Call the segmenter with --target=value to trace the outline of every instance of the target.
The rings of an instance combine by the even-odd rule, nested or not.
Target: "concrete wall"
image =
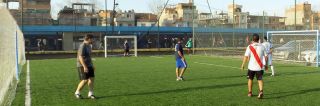
[[[63,47],[62,45],[63,49],[63,50],[67,51],[68,50],[73,50],[73,41],[74,43],[73,37],[73,33],[71,32],[64,32],[63,35],[62,40],[63,38]]]

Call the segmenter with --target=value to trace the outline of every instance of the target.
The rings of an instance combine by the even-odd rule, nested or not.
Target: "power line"
[[[167,6],[170,0],[167,0],[163,8],[162,7],[162,12],[161,10],[160,15],[159,13],[155,24],[158,24],[158,34],[159,32],[159,20],[162,15],[162,14]],[[152,25],[151,28],[150,26],[146,33],[147,34],[149,34],[150,30],[156,25]],[[141,39],[140,37],[139,40]],[[145,34],[144,33],[144,35],[145,35]]]

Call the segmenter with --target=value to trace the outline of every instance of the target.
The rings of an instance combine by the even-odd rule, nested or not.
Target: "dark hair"
[[[84,40],[87,41],[90,39],[93,39],[93,35],[91,34],[87,34],[86,36],[85,34]]]
[[[268,41],[267,36],[265,36],[264,39],[265,40],[267,41],[267,39]]]
[[[259,42],[259,35],[255,33],[254,35],[253,33],[253,41],[255,42]]]

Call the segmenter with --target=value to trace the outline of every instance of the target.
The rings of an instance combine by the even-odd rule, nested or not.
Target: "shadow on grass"
[[[196,78],[188,79],[186,80],[191,81],[204,80],[217,79],[226,79],[239,78],[246,78],[246,75],[235,75],[231,76],[226,76],[212,77],[200,78]]]
[[[300,67],[301,68],[305,68],[309,66],[299,65],[280,65],[278,66],[277,67],[277,68],[281,67],[282,68],[291,68],[296,67],[296,68]]]
[[[320,71],[313,71],[309,72],[295,72],[283,73],[276,76],[286,76],[299,75],[313,74],[317,73],[318,75],[320,72]]]
[[[281,92],[277,93],[267,94],[268,95],[277,95],[277,94],[281,96],[277,96],[268,98],[263,98],[266,99],[277,99],[286,97],[299,95],[313,92],[320,92],[320,88],[312,88],[314,89],[310,89],[295,91]]]
[[[248,84],[246,83],[239,83],[235,84],[221,85],[206,86],[196,87],[185,88],[177,89],[168,90],[160,91],[148,92],[136,93],[126,94],[118,95],[104,96],[98,97],[98,99],[109,98],[113,97],[128,96],[133,96],[148,95],[158,94],[167,93],[174,93],[183,92],[197,90],[212,89],[219,89],[233,87],[240,86],[244,86]]]

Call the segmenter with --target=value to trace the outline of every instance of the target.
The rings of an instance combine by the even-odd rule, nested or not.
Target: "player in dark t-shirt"
[[[91,67],[93,66],[91,56],[91,49],[92,49],[90,45],[90,44],[89,44],[84,43],[80,44],[78,51],[78,56],[82,56],[84,60],[84,64],[85,63],[87,67]],[[81,59],[77,58],[77,67],[83,67],[83,66],[80,62],[80,60]]]
[[[125,40],[124,47],[124,56],[129,56],[129,52],[130,52],[129,49],[130,51],[130,47],[129,44],[127,40]]]
[[[91,55],[91,49],[92,49],[91,45],[93,41],[93,35],[88,34],[88,35],[85,36],[84,41],[79,47],[79,49],[77,55],[77,64],[79,77],[81,81],[80,82],[78,85],[77,89],[75,93],[76,98],[81,99],[82,97],[80,93],[83,87],[88,83],[89,89],[88,97],[92,99],[93,99],[97,98],[93,95],[93,88],[95,73],[94,75],[95,69],[92,62]]]

